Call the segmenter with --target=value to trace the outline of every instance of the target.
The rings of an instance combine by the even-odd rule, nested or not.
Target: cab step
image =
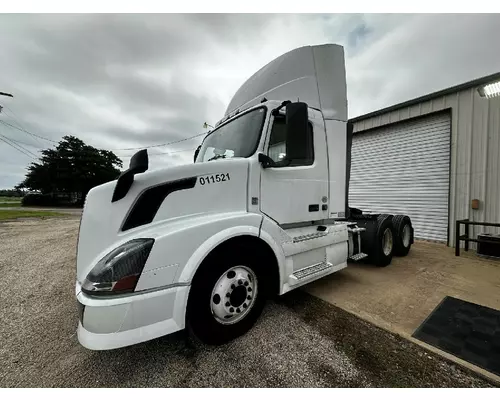
[[[334,266],[330,263],[326,262],[319,262],[321,263],[314,264],[310,266],[297,271],[291,275],[289,280],[291,284],[300,282],[307,279],[314,275],[322,273]]]
[[[354,261],[358,261],[367,257],[368,257],[368,254],[364,253],[357,253],[349,258],[349,259]]]

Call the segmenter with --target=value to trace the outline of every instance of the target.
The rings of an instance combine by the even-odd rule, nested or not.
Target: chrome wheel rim
[[[221,324],[228,325],[236,323],[244,318],[249,313],[255,302],[258,286],[257,277],[251,268],[239,265],[231,268],[221,275],[214,287],[210,301],[210,305],[211,311],[215,319]]]
[[[403,229],[403,237],[402,239],[404,247],[408,247],[410,243],[411,231],[410,226],[407,224],[406,224]]]
[[[382,241],[383,251],[386,256],[388,256],[391,254],[393,245],[393,236],[392,232],[390,228],[386,228],[384,232],[383,238]]]

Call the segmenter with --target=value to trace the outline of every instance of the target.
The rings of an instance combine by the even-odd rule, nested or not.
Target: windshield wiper
[[[226,155],[215,155],[215,156],[209,159],[208,161],[216,160],[217,159],[222,158],[226,158]]]

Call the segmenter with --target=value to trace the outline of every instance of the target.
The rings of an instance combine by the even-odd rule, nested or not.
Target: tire
[[[249,331],[258,319],[264,307],[269,291],[268,284],[263,273],[262,260],[257,257],[251,249],[241,245],[237,245],[218,252],[204,261],[195,275],[191,287],[187,306],[186,323],[189,334],[205,344],[212,345],[220,345],[231,341]]]
[[[384,267],[390,264],[392,260],[394,247],[394,228],[392,222],[392,215],[382,214],[377,217],[377,227],[375,237],[375,242],[373,248],[373,252],[371,256],[371,262],[380,267]]]
[[[404,215],[396,215],[393,219],[393,224],[395,233],[394,242],[394,255],[399,256],[405,256],[409,253],[411,246],[413,242],[413,229],[410,218]]]

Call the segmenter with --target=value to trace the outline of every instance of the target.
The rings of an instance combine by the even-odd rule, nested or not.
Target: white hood
[[[251,77],[241,86],[232,99],[225,113],[223,120],[237,110],[242,110],[260,103],[264,97],[268,100],[286,101],[285,100],[306,102],[310,107],[320,109],[323,113],[325,119],[347,121],[346,81],[345,76],[344,50],[342,46],[334,44],[307,46],[295,49],[275,59],[262,68]]]
[[[247,210],[248,159],[236,158],[205,163],[190,164],[150,171],[135,175],[133,183],[125,197],[117,201],[111,201],[117,180],[93,188],[87,196],[79,230],[77,261],[77,279],[81,282],[97,261],[119,245],[135,238],[152,237],[163,232],[159,227],[184,218],[203,215]],[[151,221],[144,222],[132,228],[124,229],[124,223],[142,193],[153,187],[186,178],[197,180],[192,188],[172,192],[162,199],[160,205]],[[215,183],[214,174],[224,174],[228,179],[219,183]],[[212,176],[212,182],[205,177]]]

